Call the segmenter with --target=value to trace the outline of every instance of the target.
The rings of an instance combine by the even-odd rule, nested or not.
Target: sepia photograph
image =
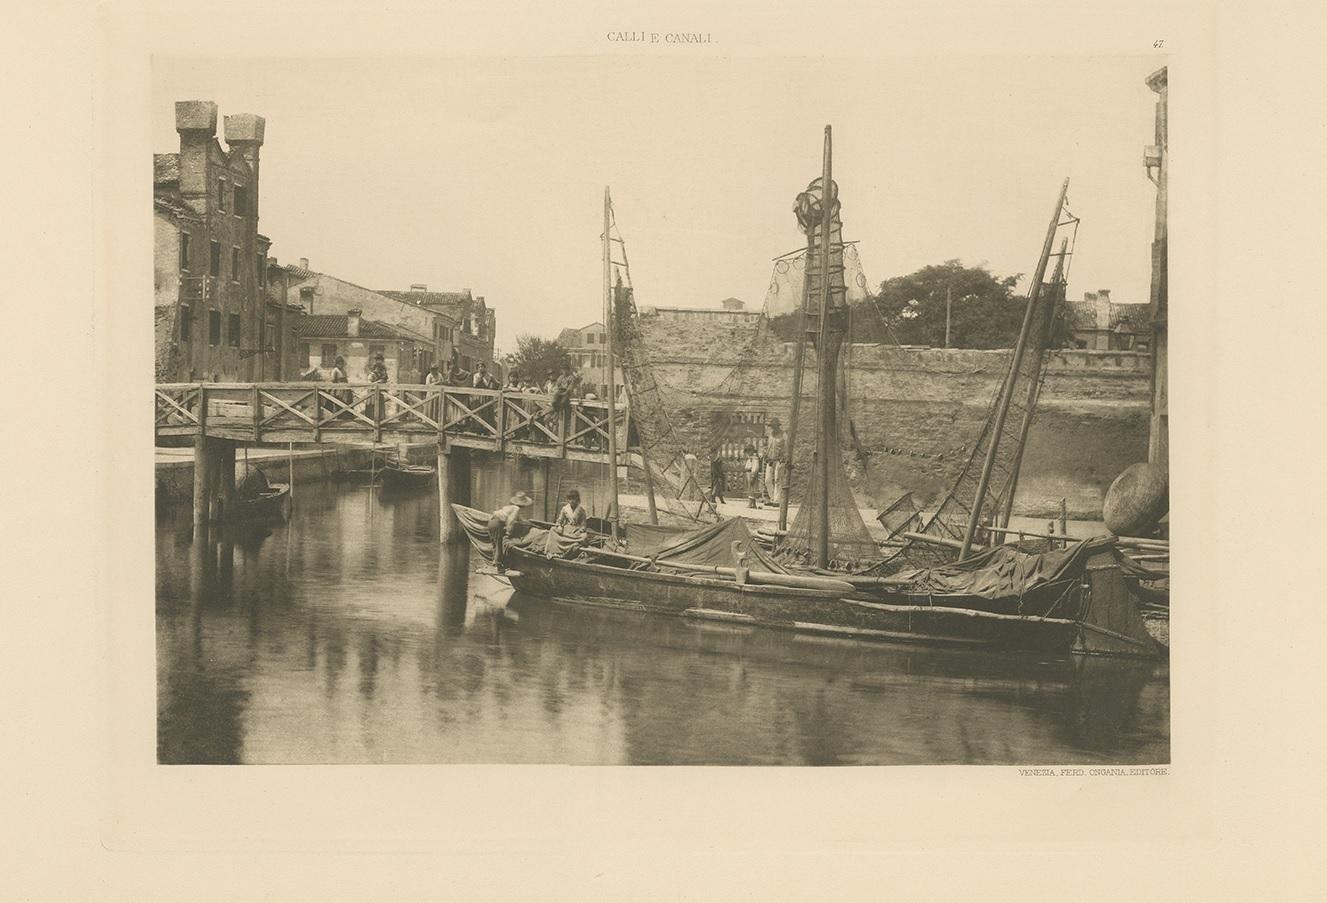
[[[157,755],[159,764],[534,763],[698,765],[1165,765],[1170,761],[1167,347],[1167,61],[1161,51],[1140,56],[819,60],[799,71],[780,59],[273,59],[154,57],[152,67]]]
[[[790,901],[795,900],[1312,900],[1321,896],[1320,672],[1310,645],[1324,612],[1308,572],[1319,535],[1323,306],[1313,230],[1323,191],[1316,6],[1154,0],[1068,7],[1047,2],[601,3],[269,1],[206,7],[186,0],[72,0],[15,9],[7,51],[11,392],[4,527],[4,900]]]

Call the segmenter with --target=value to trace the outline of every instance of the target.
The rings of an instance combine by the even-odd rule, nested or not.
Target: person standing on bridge
[[[375,384],[384,384],[388,382],[389,376],[385,363],[385,358],[383,352],[375,352],[366,370],[368,381]],[[380,398],[372,399],[368,406],[372,411],[371,416],[375,421],[381,419],[383,412]]]
[[[344,357],[337,355],[330,374],[330,381],[334,384],[339,383],[344,384],[348,382]],[[334,396],[347,406],[351,403],[351,391],[347,389],[332,390]],[[348,415],[344,409],[334,414],[334,419]]]

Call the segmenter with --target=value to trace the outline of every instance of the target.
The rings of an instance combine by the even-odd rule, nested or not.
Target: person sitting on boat
[[[578,490],[573,489],[568,491],[566,504],[560,509],[556,522],[556,527],[563,531],[585,531],[587,527],[588,514],[581,504],[581,499]]]
[[[529,529],[529,523],[520,519],[521,509],[534,505],[533,499],[523,491],[518,491],[510,500],[508,504],[493,512],[488,523],[489,536],[494,546],[494,560],[498,573],[505,572],[503,556],[506,537],[519,538]]]

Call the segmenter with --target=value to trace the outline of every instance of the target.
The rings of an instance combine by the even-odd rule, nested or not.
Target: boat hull
[[[776,586],[748,585],[554,559],[515,548],[508,550],[508,564],[517,570],[509,578],[519,591],[572,603],[853,638],[1054,653],[1081,651],[1083,623],[1069,618],[998,614],[967,609],[890,603],[842,598],[839,594]],[[1136,654],[1152,654],[1151,648]]]
[[[289,484],[271,484],[270,489],[263,491],[253,498],[241,500],[236,507],[236,518],[245,521],[269,521],[286,519],[289,511],[290,489]]]

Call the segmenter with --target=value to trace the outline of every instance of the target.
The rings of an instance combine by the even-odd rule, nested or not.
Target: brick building
[[[224,116],[225,149],[216,139],[218,107],[211,101],[179,101],[174,105],[179,152],[153,155],[154,233],[154,312],[157,380],[166,381],[278,379],[281,336],[264,336],[265,327],[282,316],[271,317],[265,290],[270,239],[258,233],[260,152],[264,139],[265,121],[260,115],[240,114]]]

